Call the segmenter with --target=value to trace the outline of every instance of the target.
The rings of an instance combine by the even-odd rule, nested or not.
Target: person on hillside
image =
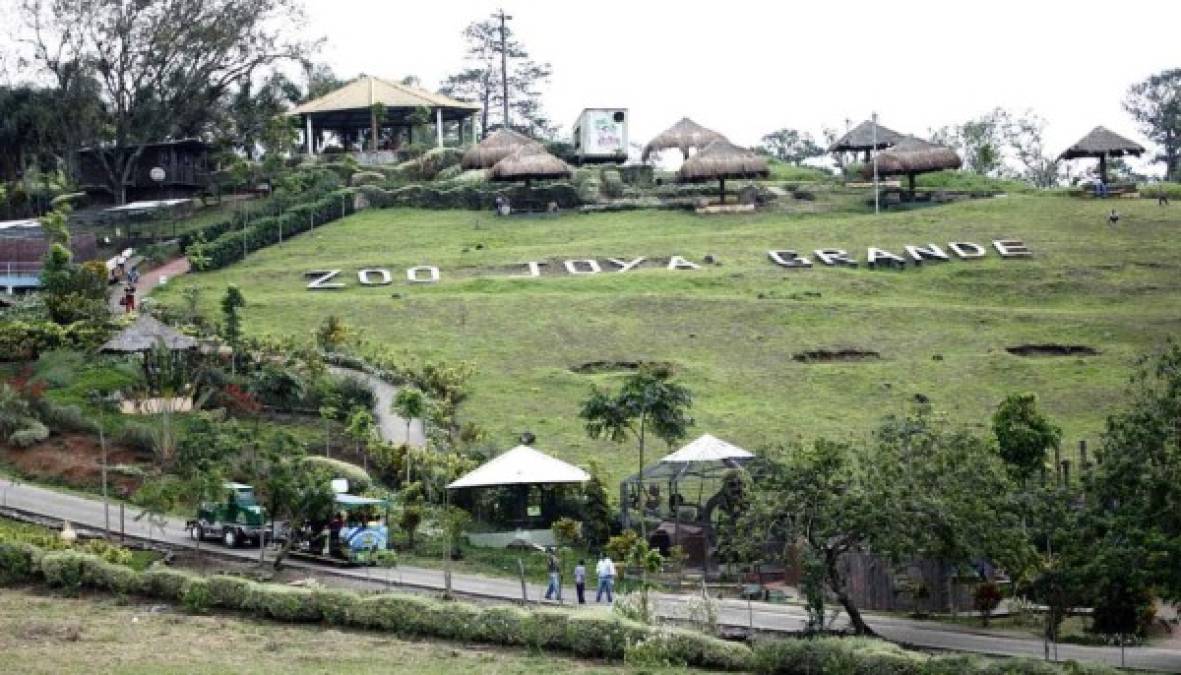
[[[579,605],[585,605],[585,586],[586,572],[585,561],[580,559],[574,570],[574,579],[576,587],[577,600]]]
[[[613,603],[613,585],[616,572],[615,565],[606,552],[603,552],[596,568],[596,573],[598,580],[598,588],[596,598],[596,602],[601,602],[605,592],[608,603]]]
[[[548,584],[544,599],[549,600],[555,597],[560,603],[561,599],[560,576],[560,562],[553,546],[546,549],[547,555],[547,562]]]

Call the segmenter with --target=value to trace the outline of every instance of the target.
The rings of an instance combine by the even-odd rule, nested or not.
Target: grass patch
[[[902,411],[921,393],[952,421],[975,425],[982,433],[996,404],[1011,392],[1036,391],[1046,412],[1063,428],[1067,446],[1100,436],[1104,418],[1121,399],[1133,359],[1181,331],[1179,214],[1147,200],[1121,202],[1121,227],[1106,225],[1107,203],[1043,195],[1015,195],[898,213],[753,214],[712,217],[660,210],[532,219],[495,219],[480,212],[397,209],[366,211],[251,255],[244,264],[177,279],[159,292],[161,301],[179,304],[183,287],[204,287],[204,313],[217,316],[217,301],[228,284],[239,284],[247,299],[243,325],[248,333],[308,338],[325,317],[336,313],[370,345],[380,345],[414,366],[428,360],[472,360],[479,368],[460,416],[487,429],[492,442],[506,448],[526,429],[536,434],[539,447],[578,463],[599,456],[610,469],[609,484],[632,469],[634,449],[587,439],[576,415],[592,384],[615,386],[628,371],[576,374],[570,367],[593,362],[669,361],[695,396],[696,433],[708,432],[752,449],[822,436],[861,441],[884,414]],[[902,271],[815,268],[809,271],[786,271],[767,262],[767,249],[843,247],[864,262],[866,246],[881,246],[903,255],[903,245],[968,240],[985,245],[1004,237],[1021,237],[1034,252],[1032,260],[1001,260],[993,252],[981,260],[931,264]],[[557,273],[565,259],[597,257],[608,271],[606,256],[664,258],[675,253],[700,263],[709,254],[718,262],[694,271],[670,271],[661,267],[577,277]],[[1005,347],[1026,344],[1087,345],[1100,353],[1087,357],[1029,358],[1009,354]],[[845,347],[879,353],[880,360],[797,362],[792,354]],[[305,290],[305,270],[341,268],[347,287],[330,293]],[[355,272],[366,266],[390,267],[396,281],[387,287],[360,287]],[[425,264],[439,266],[444,276],[437,285],[408,285],[404,269]],[[511,278],[530,260],[547,261],[551,273],[537,279]]]

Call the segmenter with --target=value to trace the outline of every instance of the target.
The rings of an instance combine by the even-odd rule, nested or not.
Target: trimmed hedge
[[[48,321],[0,321],[0,361],[22,361],[35,360],[41,353],[61,349],[69,349],[86,351],[94,348],[106,341],[114,329],[110,324],[81,321],[64,326]]]
[[[368,186],[357,188],[370,206],[384,208],[393,206],[444,209],[493,210],[498,196],[506,197],[515,211],[545,212],[551,201],[563,209],[577,207],[583,202],[574,186],[566,182],[556,182],[533,186],[527,186],[523,184],[491,184],[477,183],[439,187],[428,184],[413,184],[389,190]]]

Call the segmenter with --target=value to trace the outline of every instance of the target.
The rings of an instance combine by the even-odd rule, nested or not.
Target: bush
[[[317,588],[312,591],[311,602],[322,618],[327,623],[339,626],[349,625],[353,621],[353,617],[361,597],[354,592],[341,590]]]
[[[359,602],[353,619],[356,624],[364,627],[383,629],[407,636],[430,635],[428,631],[430,627],[428,617],[432,608],[431,601],[423,598],[390,594],[382,594],[364,598]]]
[[[96,429],[95,423],[85,416],[80,407],[73,405],[57,405],[45,400],[42,406],[41,418],[47,426],[55,431],[64,432],[94,433]]]
[[[622,659],[628,646],[639,641],[648,635],[648,629],[643,625],[632,621],[616,618],[574,615],[569,618],[566,625],[566,637],[564,647],[576,655],[614,659]]]
[[[105,590],[121,595],[134,595],[142,592],[142,576],[131,568],[124,565],[105,561],[96,557],[92,557],[82,563],[82,584],[88,587]]]
[[[322,618],[310,589],[281,586],[270,584],[253,584],[243,606],[260,616],[288,622],[309,622],[318,621]]]
[[[537,637],[535,615],[516,607],[492,607],[486,609],[475,618],[471,629],[474,639],[491,644],[522,646],[537,646]]]
[[[49,430],[45,425],[38,421],[34,420],[27,420],[24,428],[16,431],[9,436],[7,440],[14,445],[21,448],[27,448],[39,442],[46,440],[49,435]]]
[[[212,606],[229,609],[244,609],[247,601],[256,584],[243,578],[226,575],[213,575],[206,580]]]
[[[42,352],[60,349],[66,345],[65,329],[55,323],[47,321],[9,321],[0,323],[0,361],[24,361],[36,359]]]
[[[0,585],[9,584],[33,580],[41,571],[42,549],[27,543],[19,542],[0,541]]]
[[[1159,182],[1138,185],[1138,188],[1143,198],[1147,198],[1156,199],[1163,195],[1172,200],[1181,200],[1181,183]]]
[[[770,674],[795,675],[807,673],[838,673],[852,675],[920,675],[924,672],[925,658],[919,654],[908,652],[895,645],[883,641],[857,638],[816,638],[778,640],[759,644],[754,648],[753,665],[755,672]]]
[[[696,666],[706,668],[724,670],[749,670],[753,662],[753,654],[750,648],[740,643],[729,642],[699,633],[681,629],[662,629],[631,645],[626,649],[625,660],[628,664],[643,666],[668,667]]]
[[[160,567],[153,567],[142,574],[144,592],[151,597],[172,602],[182,602],[186,584],[193,578],[188,574],[178,571]]]
[[[363,492],[372,485],[372,480],[368,473],[361,467],[345,461],[314,455],[304,456],[303,461],[307,464],[324,468],[332,474],[334,478],[344,478],[348,480],[350,492]]]
[[[203,613],[213,606],[212,597],[207,579],[199,577],[190,577],[182,587],[181,596],[181,601],[188,612],[195,613]]]
[[[41,571],[49,586],[63,589],[70,592],[76,592],[82,588],[84,579],[83,568],[88,561],[97,561],[96,557],[69,550],[48,552],[41,558]]]

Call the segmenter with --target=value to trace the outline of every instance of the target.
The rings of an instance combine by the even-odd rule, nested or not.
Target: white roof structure
[[[525,484],[579,483],[589,480],[589,474],[577,467],[545,454],[529,446],[520,445],[502,454],[471,471],[448,485],[448,489]]]
[[[717,438],[709,434],[704,434],[675,452],[663,457],[659,462],[666,463],[684,463],[717,462],[729,460],[753,459],[753,454],[732,444]]]

